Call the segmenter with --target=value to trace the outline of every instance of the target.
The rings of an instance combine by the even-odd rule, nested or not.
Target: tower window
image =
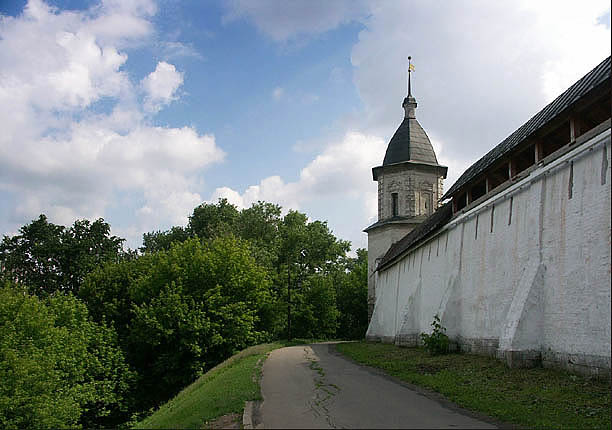
[[[398,205],[398,193],[393,193],[391,194],[392,198],[392,216],[398,216],[399,212]]]

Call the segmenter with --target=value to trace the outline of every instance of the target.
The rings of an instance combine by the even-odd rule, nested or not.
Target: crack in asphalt
[[[320,365],[318,359],[310,347],[304,347],[305,359],[309,362],[309,367],[314,373],[314,386],[315,384],[314,396],[309,403],[312,411],[318,416],[323,416],[328,424],[333,428],[339,428],[334,422],[333,418],[330,414],[329,407],[335,395],[339,393],[340,389],[337,385],[330,383],[326,380],[324,369]]]

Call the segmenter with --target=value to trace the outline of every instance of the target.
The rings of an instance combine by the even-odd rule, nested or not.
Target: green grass
[[[509,369],[500,361],[492,358],[467,354],[455,354],[431,356],[421,348],[401,348],[387,344],[358,342],[337,344],[337,350],[358,362],[381,369],[398,379],[436,391],[463,407],[495,418],[503,422],[531,428],[610,428],[611,397],[609,381],[573,375],[560,370],[539,368],[529,369]]]
[[[205,422],[213,420],[221,416],[232,413],[242,413],[245,400],[261,400],[259,381],[263,360],[269,352],[284,345],[280,343],[273,343],[254,346],[246,349],[223,362],[205,374],[160,408],[153,414],[137,424],[134,428],[202,428]]]

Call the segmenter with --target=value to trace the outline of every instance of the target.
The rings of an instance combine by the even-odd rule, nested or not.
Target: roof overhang
[[[395,225],[418,225],[422,223],[427,217],[426,216],[410,217],[398,216],[376,222],[366,228],[362,231],[367,233],[371,231],[390,226]]]
[[[611,57],[608,57],[592,70],[571,86],[495,147],[468,168],[440,199],[444,200],[450,198],[461,191],[461,189],[497,162],[517,148],[529,138],[557,121],[565,120],[571,111],[581,103],[587,105],[603,95],[609,97],[610,91],[610,79]]]

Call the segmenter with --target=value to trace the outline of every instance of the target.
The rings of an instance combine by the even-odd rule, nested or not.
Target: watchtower
[[[373,180],[378,182],[378,221],[364,230],[368,235],[368,314],[371,318],[376,296],[376,290],[374,273],[379,261],[393,243],[401,239],[434,212],[443,193],[443,180],[446,176],[448,168],[439,164],[429,138],[416,118],[417,103],[411,92],[411,74],[415,69],[409,59],[408,82],[408,95],[403,99],[404,118],[388,145],[383,164],[372,169]]]

